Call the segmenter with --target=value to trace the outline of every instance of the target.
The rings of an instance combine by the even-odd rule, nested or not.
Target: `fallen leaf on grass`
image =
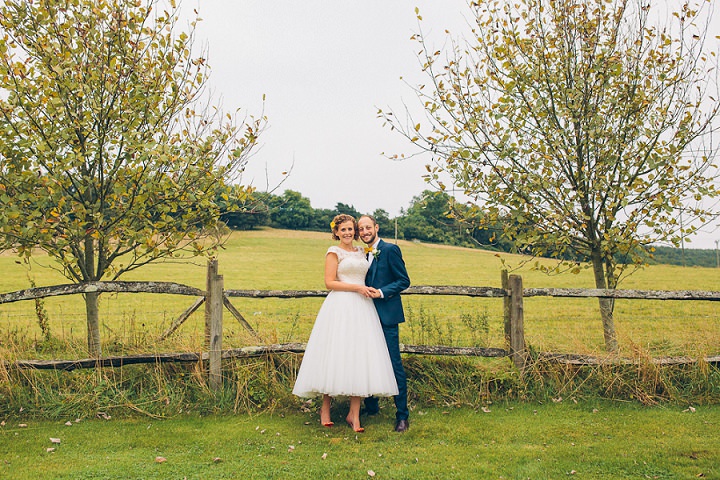
[[[155,457],[155,462],[158,463],[163,463],[167,461],[168,460],[164,457],[159,456]]]
[[[50,438],[50,442],[54,444],[60,444],[61,442],[62,441],[58,438]]]
[[[218,463],[222,462],[222,459],[219,457],[214,457],[213,460],[214,463]]]
[[[688,412],[695,413],[696,411],[696,409],[694,407],[690,406],[686,409],[682,411],[684,412]]]
[[[67,426],[71,426],[74,424],[70,421],[68,421],[64,424]]]
[[[484,406],[480,409],[485,413],[490,413],[491,411],[488,407]]]
[[[18,427],[21,428],[27,428],[27,424],[19,424]]]
[[[322,460],[325,460],[327,457],[327,453],[323,453],[323,455],[321,457]]]
[[[367,472],[370,477],[374,477],[375,476],[375,472],[372,470],[368,470],[368,472]]]
[[[50,447],[46,449],[47,454],[48,453],[51,453],[55,451],[55,448],[54,447]]]
[[[293,445],[289,445],[288,448],[288,452],[292,452],[291,453],[295,450],[295,446]]]

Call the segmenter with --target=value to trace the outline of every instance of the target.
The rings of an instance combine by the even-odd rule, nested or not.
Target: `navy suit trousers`
[[[399,330],[398,325],[389,325],[391,326],[382,325],[393,369],[399,392],[394,398],[396,409],[396,420],[408,420],[409,414],[407,396],[407,379],[401,359],[399,344]],[[368,411],[377,411],[378,407],[378,397],[370,397],[365,399],[365,406]]]

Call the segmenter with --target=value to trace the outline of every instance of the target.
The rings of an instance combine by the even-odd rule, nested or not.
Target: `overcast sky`
[[[339,202],[352,205],[359,211],[369,213],[380,207],[395,216],[428,186],[422,178],[429,158],[424,156],[398,161],[391,160],[382,154],[412,154],[415,150],[402,136],[386,127],[377,116],[377,108],[403,110],[405,104],[419,112],[417,100],[407,83],[414,86],[426,81],[416,57],[418,45],[409,38],[419,29],[414,7],[421,9],[423,32],[433,48],[443,46],[448,28],[455,36],[468,30],[468,8],[465,0],[369,0],[354,2],[338,0],[184,0],[183,9],[197,8],[202,19],[198,26],[198,41],[208,46],[208,62],[212,68],[210,86],[226,110],[240,108],[256,116],[263,112],[268,118],[268,128],[260,137],[260,148],[251,159],[242,181],[263,190],[278,184],[284,171],[293,170],[276,194],[290,188],[309,198],[314,208],[332,208]],[[720,230],[694,239],[692,247],[715,248],[714,239],[720,239]]]

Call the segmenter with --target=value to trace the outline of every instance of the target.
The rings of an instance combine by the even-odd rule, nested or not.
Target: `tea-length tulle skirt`
[[[395,396],[398,391],[382,328],[372,300],[354,292],[331,291],[321,306],[310,336],[293,391],[295,395],[307,398],[325,394],[333,396]]]

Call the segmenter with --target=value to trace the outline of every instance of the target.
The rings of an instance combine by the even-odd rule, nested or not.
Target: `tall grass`
[[[536,354],[527,375],[520,377],[507,359],[479,359],[406,356],[412,402],[416,405],[469,405],[476,408],[501,399],[534,399],[603,397],[629,399],[645,404],[661,402],[716,402],[720,396],[720,380],[717,369],[701,361],[686,367],[657,367],[649,357],[683,354],[695,358],[720,354],[720,322],[717,306],[711,302],[618,300],[616,308],[616,323],[622,354],[638,360],[639,366],[568,367],[541,362]],[[0,415],[31,414],[55,417],[109,413],[117,415],[142,414],[165,417],[187,412],[248,411],[301,408],[303,404],[289,394],[299,359],[294,354],[224,362],[225,388],[219,393],[210,392],[201,365],[157,365],[63,372],[17,370],[0,367]],[[227,289],[323,289],[323,255],[332,241],[323,233],[264,230],[233,233],[217,260]],[[126,294],[103,294],[101,298],[101,329],[104,355],[205,350],[203,308],[191,316],[170,338],[159,342],[158,337],[195,299],[176,295]],[[85,358],[85,310],[80,296],[46,298],[39,306],[31,301],[0,305],[0,357],[11,362],[18,359]],[[501,299],[407,295],[405,301],[408,321],[400,327],[402,343],[504,347]],[[602,355],[604,344],[596,299],[565,299],[532,297],[525,300],[526,339],[532,352],[548,351]],[[262,343],[306,342],[322,298],[297,299],[233,299],[233,303],[260,335],[257,340],[229,315],[225,316],[223,347],[230,348]],[[462,248],[400,242],[413,285],[500,286],[501,261],[494,253]],[[651,266],[628,277],[620,288],[667,290],[720,290],[720,269]],[[36,257],[31,270],[8,254],[0,255],[0,291],[7,292],[30,287],[67,283],[56,271],[39,267],[50,262],[46,257]],[[206,263],[200,259],[155,264],[129,274],[124,280],[171,281],[204,289]],[[525,287],[594,287],[590,272],[549,276],[526,267],[518,270]],[[519,263],[519,257],[506,256],[509,263]]]

